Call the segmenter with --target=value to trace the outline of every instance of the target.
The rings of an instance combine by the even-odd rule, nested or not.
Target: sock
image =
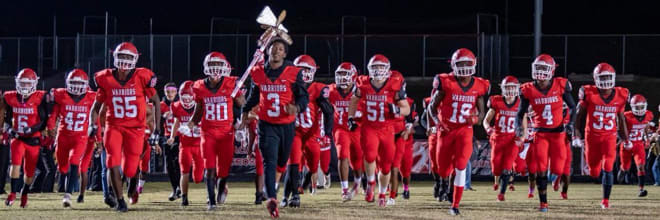
[[[216,182],[215,178],[207,178],[206,181],[207,195],[209,200],[209,204],[211,205],[215,205],[216,204],[215,195],[215,186]]]
[[[361,177],[354,177],[354,184],[360,184],[361,182]]]
[[[537,185],[539,197],[540,202],[543,203],[547,203],[547,187],[548,177],[546,176],[541,176],[536,178]]]
[[[379,187],[379,193],[382,194],[386,193],[387,191],[388,183],[384,183],[380,182],[378,183]],[[395,190],[390,190],[393,191]]]
[[[368,182],[375,182],[375,175],[371,174],[373,175],[368,175],[368,177],[367,178]]]
[[[70,194],[74,191],[74,187],[77,182],[78,184],[78,166],[76,165],[70,165],[69,172],[67,178],[66,187],[65,192]]]
[[[638,183],[640,190],[643,190],[644,189],[645,181],[645,172],[643,171],[639,171],[638,174]]]
[[[458,208],[461,200],[464,189],[464,187],[462,186],[457,186],[455,185],[454,187],[452,208]]]
[[[348,187],[348,181],[341,181],[341,185],[342,189],[347,189]]]
[[[409,185],[404,183],[403,186],[404,191],[408,191],[409,189]]]
[[[302,188],[307,189],[310,187],[312,174],[311,172],[305,172],[302,185]],[[314,187],[316,186],[311,186]]]
[[[299,165],[297,164],[293,165],[289,165],[290,176],[292,191],[292,193],[294,197],[299,195],[298,188],[300,185],[300,176]]]
[[[23,187],[21,191],[22,196],[23,195],[27,195],[29,192],[29,190],[31,186],[31,184],[26,184],[26,182],[23,186]]]
[[[509,176],[506,174],[502,174],[502,176],[500,178],[500,194],[505,194],[505,193],[507,189],[509,180]]]
[[[602,176],[603,197],[605,199],[609,199],[613,182],[614,180],[613,174],[610,170],[610,172],[604,172]]]
[[[20,179],[18,178],[11,178],[11,192],[14,193],[19,192],[21,189],[22,183]]]
[[[286,198],[287,198],[291,195],[292,191],[292,184],[290,170],[286,170],[288,171],[283,174],[284,184],[284,192],[283,196]]]
[[[217,186],[217,190],[218,194],[222,194],[224,191],[226,186],[227,178],[219,178],[219,180]]]
[[[143,187],[146,181],[141,179],[139,179],[138,184],[139,187]]]

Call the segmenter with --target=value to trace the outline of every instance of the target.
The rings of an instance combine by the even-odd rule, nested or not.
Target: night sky
[[[325,34],[339,34],[341,16],[367,16],[367,34],[443,34],[476,33],[476,14],[498,14],[501,33],[524,34],[533,32],[533,18],[534,0],[426,1],[255,1],[251,0],[229,1],[89,1],[64,1],[4,0],[0,7],[0,36],[23,36],[52,35],[53,16],[57,16],[57,35],[62,36],[73,36],[82,31],[83,16],[103,16],[106,11],[117,18],[117,34],[136,34],[149,33],[149,17],[154,19],[153,32],[157,34],[205,34],[209,32],[210,21],[211,17],[221,17],[235,21],[220,21],[216,28],[216,33],[235,33],[237,21],[239,28],[238,33],[254,33],[259,31],[254,20],[263,5],[270,5],[277,14],[282,9],[289,11],[285,23],[292,33]],[[543,32],[550,34],[634,34],[659,33],[656,22],[660,20],[660,15],[652,1],[578,1],[546,0],[544,5],[543,24]],[[88,34],[103,34],[103,19],[89,19]],[[363,31],[359,19],[347,19],[346,32],[359,34]],[[484,16],[481,23],[484,32],[491,33],[495,31],[493,17]]]

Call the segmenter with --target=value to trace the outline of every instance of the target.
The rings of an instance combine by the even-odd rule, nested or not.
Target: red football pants
[[[81,159],[86,149],[88,137],[80,135],[72,136],[63,135],[59,135],[57,139],[56,155],[59,171],[62,173],[68,173],[69,168],[70,164],[77,165],[81,165]]]
[[[396,138],[396,151],[394,159],[392,166],[398,168],[400,172],[402,177],[406,178],[410,176],[412,165],[412,150],[414,141],[411,133],[407,140],[404,140],[403,137]]]
[[[29,145],[22,141],[17,139],[12,139],[10,144],[11,156],[11,164],[15,166],[20,166],[24,160],[25,163],[23,164],[24,174],[28,177],[34,177],[36,167],[38,160],[40,150],[40,146],[33,146]]]
[[[461,170],[466,169],[467,164],[471,156],[473,147],[473,130],[472,126],[464,126],[447,132],[441,132],[441,136],[440,136],[442,144],[439,144],[436,154],[436,159],[438,163],[439,173],[442,178],[448,178],[452,173],[454,168]]]
[[[349,159],[352,170],[362,170],[363,166],[363,154],[362,149],[360,145],[360,130],[352,131],[341,129],[336,129],[334,132],[335,143],[337,148],[338,154],[338,160]]]
[[[589,167],[590,175],[595,178],[599,176],[602,168],[606,172],[611,172],[616,158],[616,135],[591,135],[587,134],[585,137],[585,151],[587,163]]]
[[[140,161],[140,157],[143,151],[145,130],[143,127],[125,127],[107,124],[105,130],[104,137],[104,143],[107,155],[106,162],[108,168],[113,168],[122,165],[124,175],[129,178],[133,178],[136,174]]]
[[[364,156],[364,160],[368,163],[375,162],[378,158],[377,166],[382,174],[389,175],[394,158],[395,149],[394,130],[392,125],[388,125],[383,127],[379,127],[363,126],[361,130],[361,140]]]
[[[191,173],[192,168],[192,177],[194,182],[198,183],[202,181],[204,172],[204,161],[201,154],[201,150],[200,146],[188,146],[182,144],[180,148],[179,155],[179,160],[180,170],[182,174],[187,174]]]
[[[631,158],[634,158],[635,164],[636,164],[638,168],[643,168],[644,165],[646,161],[645,155],[646,157],[646,155],[644,147],[644,143],[638,142],[633,142],[633,148],[629,150],[624,149],[623,144],[621,144],[620,149],[621,169],[626,171],[630,169],[631,163]]]
[[[510,135],[495,135],[491,136],[490,140],[491,148],[491,166],[492,172],[494,176],[500,176],[504,170],[513,170],[513,165],[519,151],[519,147],[515,143],[516,136],[512,134]]]
[[[87,172],[90,166],[92,156],[95,154],[94,150],[96,146],[96,141],[88,138],[85,150],[84,150],[80,164],[80,173]]]
[[[233,161],[234,151],[234,135],[233,131],[223,131],[224,129],[212,129],[209,131],[202,129],[201,134],[201,154],[204,159],[204,165],[205,169],[211,169],[215,168],[216,170],[217,177],[224,178],[228,176]]]
[[[566,157],[566,148],[565,144],[566,136],[565,132],[536,132],[533,142],[531,143],[530,150],[533,148],[533,155],[528,154],[528,159],[532,155],[534,162],[532,165],[537,173],[542,172],[546,172],[548,169],[548,164],[550,161],[550,170],[552,174],[560,175],[564,169]],[[531,173],[532,169],[533,168],[528,167]]]

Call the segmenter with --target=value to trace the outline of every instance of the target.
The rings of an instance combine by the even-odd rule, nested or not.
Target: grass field
[[[191,205],[184,208],[179,205],[180,200],[168,202],[169,186],[166,182],[148,183],[137,205],[129,205],[129,212],[121,214],[109,209],[102,201],[101,192],[92,192],[88,193],[83,204],[74,203],[72,208],[66,209],[61,206],[61,193],[32,194],[27,208],[22,210],[18,205],[18,201],[11,207],[0,207],[0,219],[163,219],[264,219],[269,218],[264,205],[253,205],[254,191],[253,184],[245,182],[230,183],[228,202],[212,212],[206,211],[205,200],[206,196],[202,184],[193,185],[189,196]],[[559,192],[549,192],[550,212],[540,214],[536,209],[538,205],[538,198],[526,199],[527,187],[518,181],[516,191],[507,193],[506,202],[495,202],[496,192],[492,191],[491,183],[480,182],[474,187],[477,191],[466,191],[461,205],[462,218],[475,219],[527,219],[531,218],[580,219],[658,219],[660,215],[660,187],[648,186],[649,196],[645,198],[637,198],[637,186],[627,185],[615,185],[611,197],[611,210],[601,210],[599,206],[601,194],[600,185],[581,183],[572,185],[569,191],[569,200],[560,200]],[[385,208],[377,207],[376,203],[365,203],[362,196],[354,201],[341,203],[338,185],[335,181],[331,189],[319,191],[317,195],[312,196],[308,194],[302,195],[302,207],[297,209],[284,208],[280,210],[282,219],[447,219],[452,217],[447,214],[449,203],[439,203],[432,199],[431,182],[415,182],[411,187],[411,200],[398,199],[396,205]]]

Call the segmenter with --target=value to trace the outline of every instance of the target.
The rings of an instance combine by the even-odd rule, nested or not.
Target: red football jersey
[[[113,73],[113,69],[105,69],[100,71],[95,74],[95,81],[98,87],[96,101],[104,103],[107,107],[106,119],[106,123],[111,126],[134,127],[143,127],[146,119],[146,100],[156,94],[156,90],[153,88],[156,84],[156,79],[154,73],[150,70],[146,68],[136,68],[128,77],[128,81],[122,84],[115,77]]]
[[[532,121],[535,127],[540,128],[556,128],[562,126],[563,118],[563,95],[567,90],[571,91],[571,86],[566,78],[556,77],[552,79],[551,86],[547,91],[543,92],[536,88],[534,82],[528,82],[521,85],[521,96],[528,100],[532,110],[534,113],[532,116]]]
[[[39,106],[42,102],[45,95],[45,91],[38,90],[31,94],[26,101],[25,99],[23,102],[19,101],[19,96],[22,96],[13,91],[5,92],[4,97],[6,104],[12,108],[13,123],[13,129],[18,130],[22,130],[27,127],[32,127],[40,122],[40,118],[38,112]],[[30,137],[40,136],[40,132],[36,132]]]
[[[336,84],[331,84],[329,87],[329,101],[333,106],[335,111],[334,114],[334,128],[340,128],[346,130],[348,130],[347,122],[348,118],[348,110],[350,103],[351,97],[354,95],[350,89],[348,93],[344,93],[341,88],[337,88]]]
[[[201,120],[201,126],[203,130],[217,129],[219,128],[223,131],[230,131],[233,127],[233,98],[230,96],[236,84],[236,77],[226,76],[221,79],[221,84],[215,91],[207,86],[206,79],[196,80],[193,86],[194,97],[199,106],[201,104],[204,110],[204,115]]]
[[[296,83],[297,76],[300,71],[300,68],[293,66],[287,66],[277,79],[271,81],[265,74],[263,65],[260,65],[253,68],[250,73],[254,83],[260,87],[259,111],[258,113],[260,120],[273,124],[287,124],[295,121],[296,115],[289,115],[284,110],[285,106],[295,103],[294,96],[292,89],[292,84]]]
[[[648,125],[653,119],[653,113],[647,110],[645,116],[640,120],[631,112],[633,111],[629,111],[623,112],[626,120],[626,124],[629,131],[629,140],[635,143],[644,143],[644,137],[646,134],[646,129]]]
[[[164,135],[166,136],[170,136],[172,127],[174,122],[174,117],[170,117],[168,118],[164,118],[165,121],[163,122],[164,130]],[[165,101],[161,101],[160,104],[160,110],[163,115],[167,113],[171,115],[172,114],[170,106],[169,107]],[[174,103],[172,102],[169,104],[171,105]]]
[[[441,89],[445,93],[440,105],[438,107],[440,116],[450,129],[466,126],[471,126],[471,124],[467,124],[467,117],[473,114],[477,111],[476,104],[479,97],[487,95],[490,90],[490,84],[488,80],[478,77],[472,77],[472,79],[468,85],[464,87],[457,81],[457,77],[451,73],[449,74],[438,74],[434,80],[434,89]]]
[[[319,131],[321,120],[321,114],[320,109],[316,102],[317,99],[322,96],[328,99],[329,95],[329,88],[325,84],[317,82],[312,82],[307,89],[309,96],[309,100],[307,109],[303,112],[299,113],[296,119],[296,131],[301,134],[307,134],[310,132],[314,133],[318,133]]]
[[[52,95],[54,98],[54,105],[48,121],[48,128],[52,130],[55,126],[56,120],[59,116],[60,120],[58,128],[58,135],[65,135],[70,136],[77,135],[86,136],[89,122],[88,116],[96,96],[96,92],[88,91],[81,99],[76,102],[64,88],[59,88],[52,91]]]
[[[187,126],[188,122],[190,121],[192,117],[194,112],[194,108],[187,110],[181,105],[180,101],[172,102],[171,109],[173,116],[173,118],[177,118],[181,124],[178,126]],[[200,128],[194,128],[191,132],[187,134],[183,134],[179,132],[176,133],[180,138],[182,145],[187,146],[200,146],[201,137]]]
[[[488,108],[492,108],[495,112],[495,123],[494,127],[495,131],[495,135],[513,135],[515,132],[515,120],[519,106],[520,102],[518,98],[515,99],[513,104],[507,104],[504,97],[500,95],[495,95],[490,97],[487,103]]]
[[[400,74],[396,74],[393,70],[390,77],[380,89],[376,89],[371,83],[369,76],[363,75],[359,76],[356,83],[356,87],[354,89],[359,91],[361,102],[364,102],[366,106],[366,116],[363,120],[363,124],[378,128],[392,125],[391,121],[395,118],[393,116],[390,112],[388,105],[395,102],[396,98],[405,98],[405,96],[401,97],[396,97],[401,90],[405,90],[404,85],[404,81]]]
[[[625,107],[629,98],[629,92],[627,88],[615,87],[610,100],[604,100],[598,90],[594,85],[585,85],[580,88],[578,97],[580,101],[580,105],[585,107],[587,111],[585,130],[585,134],[610,135],[616,135],[617,127],[617,115],[625,111]]]

